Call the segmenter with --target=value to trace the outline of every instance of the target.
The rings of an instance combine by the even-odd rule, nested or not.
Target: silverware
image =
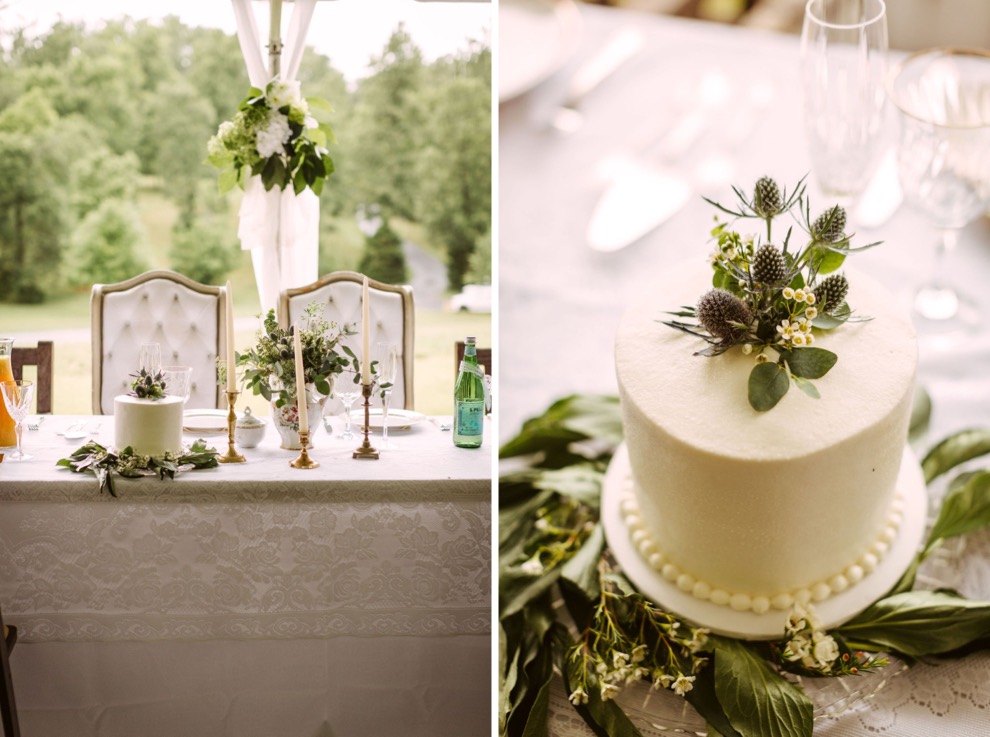
[[[27,426],[30,431],[35,431],[39,430],[42,423],[45,419],[45,415],[40,415],[35,418],[33,422],[29,419],[27,422]]]
[[[432,417],[428,417],[429,421],[434,424],[438,427],[440,431],[451,431],[451,423],[447,423],[441,422],[438,418]]]
[[[571,133],[581,128],[585,119],[579,108],[582,100],[631,58],[643,48],[644,37],[641,31],[627,27],[613,33],[599,50],[577,70],[571,79],[565,100],[551,115],[550,125],[560,132]]]

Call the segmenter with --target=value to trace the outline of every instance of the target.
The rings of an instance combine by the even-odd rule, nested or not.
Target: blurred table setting
[[[601,7],[558,3],[556,16],[544,8],[539,21],[557,29],[546,44],[557,52],[536,77],[501,89],[500,118],[500,442],[513,438],[525,420],[540,415],[553,400],[575,393],[616,393],[613,348],[620,316],[636,295],[650,289],[667,265],[707,256],[713,211],[702,197],[729,203],[735,185],[750,195],[757,179],[767,174],[790,188],[806,174],[812,216],[837,202],[823,193],[813,171],[804,116],[801,40],[799,36]],[[915,666],[894,677],[871,699],[855,700],[843,714],[816,722],[815,734],[975,735],[984,732],[990,700],[990,657],[986,653]],[[930,220],[901,191],[897,168],[898,112],[889,99],[881,111],[874,167],[861,195],[848,200],[850,228],[860,243],[883,241],[882,245],[854,256],[852,266],[876,278],[912,311],[917,291],[933,273],[938,235]],[[949,327],[914,314],[920,347],[918,383],[931,395],[933,411],[926,435],[918,443],[922,453],[948,433],[990,422],[990,330],[983,318]],[[985,213],[960,227],[955,248],[942,262],[942,279],[969,297],[971,315],[983,316],[990,308],[990,222]],[[966,559],[969,595],[990,596],[990,535],[972,539]],[[591,735],[561,691],[553,699],[551,735]],[[666,734],[661,713],[652,725],[636,722],[644,735]],[[892,75],[906,53],[891,49],[888,73]],[[512,19],[501,30],[504,39],[524,22]],[[561,119],[562,105],[578,113]],[[619,42],[631,51],[617,55]]]

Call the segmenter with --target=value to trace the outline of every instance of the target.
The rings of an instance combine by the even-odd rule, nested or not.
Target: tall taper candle
[[[368,385],[372,384],[371,377],[370,328],[369,285],[367,276],[364,275],[362,289],[362,349],[361,366],[362,384]]]
[[[305,385],[300,328],[297,323],[294,332],[294,348],[297,402],[299,418],[299,429],[300,433],[308,433],[309,429]]]
[[[236,391],[236,376],[234,340],[234,325],[232,291],[231,282],[228,280],[226,284],[226,355],[227,377],[226,387],[228,392]]]

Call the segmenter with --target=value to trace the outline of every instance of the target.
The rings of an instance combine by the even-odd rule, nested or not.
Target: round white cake
[[[168,396],[158,400],[142,399],[129,395],[118,395],[114,400],[115,445],[120,450],[130,446],[137,454],[161,457],[166,451],[176,453],[182,450],[182,422],[184,402],[181,397]]]
[[[774,409],[757,413],[747,401],[747,384],[755,359],[737,347],[718,357],[694,356],[706,343],[662,324],[669,312],[694,303],[710,287],[712,270],[702,261],[672,267],[649,293],[629,308],[621,320],[616,347],[616,369],[634,491],[629,517],[633,542],[663,576],[699,599],[754,613],[789,609],[796,600],[821,601],[854,585],[873,570],[896,535],[902,512],[894,490],[905,449],[917,362],[917,341],[908,316],[895,306],[893,297],[873,280],[848,269],[849,303],[857,315],[873,319],[816,332],[816,345],[838,354],[837,364],[816,383],[821,399],[811,398],[793,386]]]

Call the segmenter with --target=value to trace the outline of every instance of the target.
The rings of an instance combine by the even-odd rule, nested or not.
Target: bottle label
[[[483,429],[483,422],[485,410],[485,404],[483,400],[481,401],[458,401],[456,409],[457,413],[456,420],[456,433],[462,435],[482,435]]]

